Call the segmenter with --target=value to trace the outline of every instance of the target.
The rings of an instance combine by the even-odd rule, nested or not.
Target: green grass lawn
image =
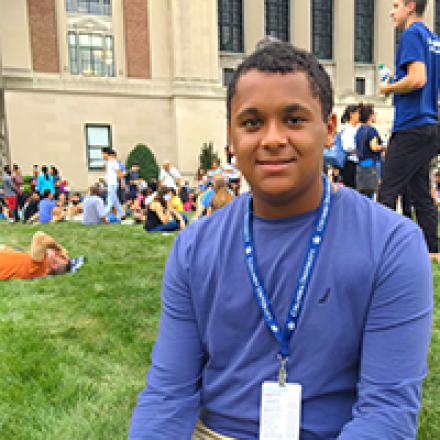
[[[27,281],[15,280],[1,283],[0,358],[0,439],[126,439],[137,394],[144,387],[144,377],[149,365],[151,351],[156,337],[160,310],[160,292],[162,271],[175,235],[147,234],[138,226],[85,227],[77,223],[69,223],[40,226],[8,225],[0,221],[0,243],[28,248],[34,232],[42,230],[50,234],[67,248],[72,256],[85,255],[89,260],[78,274]],[[429,359],[430,371],[424,387],[419,439],[440,439],[440,269],[440,265],[434,263],[433,270],[436,298],[436,306]]]

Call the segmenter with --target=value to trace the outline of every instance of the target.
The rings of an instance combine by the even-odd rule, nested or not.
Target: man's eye
[[[299,116],[291,116],[287,118],[287,122],[289,123],[296,124],[303,122],[304,122],[304,118],[303,118]]]
[[[253,119],[248,119],[243,121],[242,126],[245,127],[255,127],[259,125],[260,122],[261,121],[256,118],[251,118]]]

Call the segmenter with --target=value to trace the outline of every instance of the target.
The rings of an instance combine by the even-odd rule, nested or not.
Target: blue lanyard
[[[310,241],[308,249],[297,284],[285,325],[284,330],[282,331],[275,318],[271,304],[257,269],[254,254],[254,248],[251,230],[251,225],[252,207],[251,209],[252,198],[249,196],[249,202],[245,213],[243,234],[247,267],[254,291],[264,318],[268,326],[281,345],[280,355],[282,360],[288,358],[289,353],[288,344],[297,327],[298,322],[302,307],[316,259],[318,255],[330,213],[332,197],[332,189],[331,184],[328,178],[324,176],[323,179],[324,187],[318,215]]]

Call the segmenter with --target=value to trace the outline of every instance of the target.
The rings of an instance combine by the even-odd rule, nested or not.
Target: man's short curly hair
[[[227,118],[229,123],[231,118],[231,101],[236,92],[237,83],[240,77],[251,70],[256,70],[261,72],[278,73],[284,74],[298,71],[303,72],[307,75],[310,85],[311,91],[313,96],[318,98],[321,104],[323,121],[327,121],[332,111],[334,103],[333,89],[330,78],[324,68],[319,62],[315,55],[284,42],[273,42],[256,51],[246,58],[239,67],[235,70],[227,90]]]

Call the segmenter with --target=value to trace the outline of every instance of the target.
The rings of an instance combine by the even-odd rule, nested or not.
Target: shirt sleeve
[[[427,357],[433,305],[433,290],[430,266],[426,245],[420,230],[409,232],[405,229],[406,234],[400,233],[398,240],[391,238],[386,250],[377,267],[376,280],[370,306],[365,323],[361,355],[357,400],[352,409],[352,420],[343,427],[338,440],[364,440],[369,439],[405,440],[416,439],[421,397],[422,383],[427,373]]]
[[[162,311],[158,337],[152,353],[152,363],[147,375],[147,384],[143,391],[139,394],[137,404],[134,409],[129,438],[130,440],[152,439],[159,440],[190,439],[198,419],[200,410],[202,373],[205,362],[205,354],[199,334],[194,312],[189,284],[189,266],[186,262],[186,247],[181,245],[180,233],[167,261],[164,273],[162,293]]]
[[[419,33],[411,29],[402,33],[401,39],[399,45],[401,47],[400,51],[399,66],[400,68],[404,68],[406,64],[417,61],[426,62],[426,57],[425,53],[426,49],[426,45],[421,41],[421,37]]]

